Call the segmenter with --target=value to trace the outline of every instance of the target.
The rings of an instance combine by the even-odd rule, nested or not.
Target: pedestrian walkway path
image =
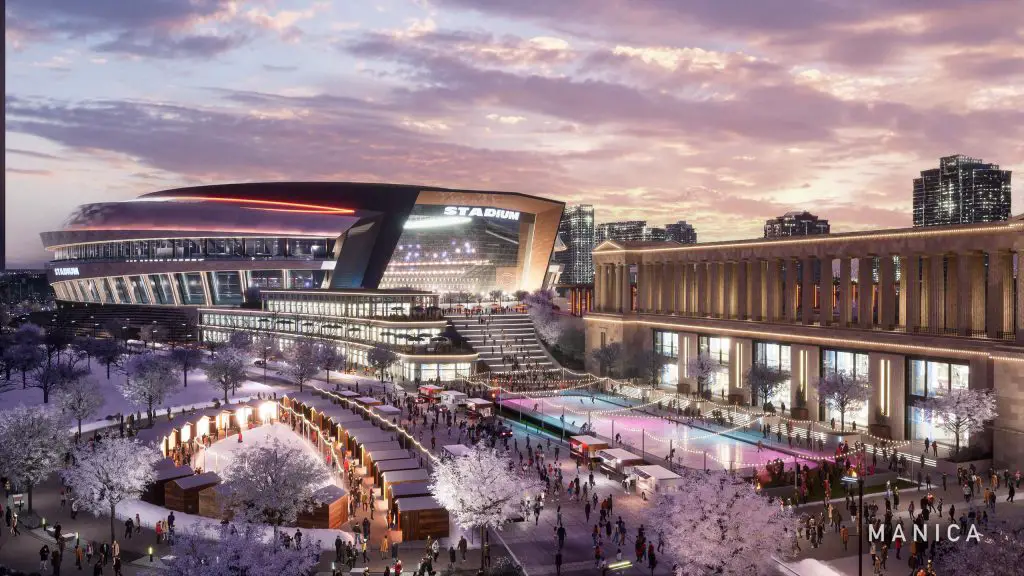
[[[503,362],[503,356],[513,356],[519,360],[521,370],[531,368],[544,370],[557,369],[558,365],[546,351],[538,338],[530,316],[515,313],[465,317],[461,315],[451,315],[447,316],[459,334],[464,337],[492,373],[503,373],[512,371],[514,367],[511,362]],[[481,319],[485,320],[486,324],[481,323]]]

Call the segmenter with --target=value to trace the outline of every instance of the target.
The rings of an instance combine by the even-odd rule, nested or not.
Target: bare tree
[[[201,350],[189,345],[181,345],[174,348],[171,352],[169,357],[176,367],[176,370],[182,374],[183,380],[183,387],[187,388],[187,384],[188,372],[199,367],[201,363],[203,355]]]
[[[43,403],[47,405],[51,394],[61,391],[72,382],[82,379],[88,374],[88,370],[80,365],[80,361],[77,357],[58,356],[47,364],[42,364],[33,371],[33,375],[29,382],[29,387],[39,388],[43,393]]]
[[[706,396],[712,379],[717,372],[721,370],[721,365],[705,352],[703,352],[690,358],[687,363],[687,372],[688,376],[695,379],[699,394]]]
[[[367,360],[370,365],[379,375],[380,382],[384,383],[386,371],[399,360],[398,355],[385,344],[377,343],[367,354]]]
[[[284,352],[286,366],[279,372],[298,385],[301,393],[305,383],[316,376],[320,368],[319,362],[320,358],[318,346],[313,340],[306,338],[300,338],[289,348]]]
[[[870,395],[870,384],[864,379],[842,370],[829,373],[818,381],[817,388],[820,397],[827,405],[840,412],[841,431],[845,431],[845,415],[860,409],[868,399]]]
[[[62,410],[76,420],[79,436],[82,432],[82,421],[95,415],[104,404],[104,400],[96,384],[87,379],[83,378],[68,383],[58,395],[58,402]]]
[[[614,342],[602,346],[592,351],[590,356],[599,364],[599,375],[612,377],[614,369],[619,363],[623,354],[623,348],[620,342]]]
[[[753,363],[747,371],[745,376],[755,401],[760,397],[762,406],[767,410],[774,407],[770,405],[770,400],[790,378],[790,374],[782,370],[770,367],[762,363]]]

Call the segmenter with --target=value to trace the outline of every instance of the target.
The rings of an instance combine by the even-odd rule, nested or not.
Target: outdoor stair
[[[503,365],[501,359],[501,349],[503,344],[506,354],[518,351],[519,348],[524,348],[530,367],[536,362],[542,369],[558,369],[559,366],[550,355],[539,340],[531,319],[527,314],[495,314],[486,316],[490,321],[489,325],[480,324],[477,316],[466,317],[459,315],[450,315],[446,318],[452,322],[455,329],[479,355],[479,359],[485,363],[492,373],[504,373],[512,370],[512,365]],[[527,364],[520,355],[520,362],[523,367]],[[516,338],[524,338],[522,343],[515,343]],[[487,335],[487,342],[484,346],[484,335]]]

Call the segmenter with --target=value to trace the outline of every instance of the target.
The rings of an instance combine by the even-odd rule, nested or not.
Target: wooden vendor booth
[[[214,472],[205,472],[205,473],[177,479],[167,483],[165,487],[165,506],[171,510],[192,514],[199,514],[199,493],[203,489],[218,485],[221,481],[220,477]]]
[[[141,498],[142,501],[161,506],[165,506],[166,489],[166,485],[175,480],[189,477],[194,475],[192,468],[188,466],[175,466],[170,459],[165,459],[160,462],[170,462],[169,466],[159,463],[154,468],[154,480],[146,486]]]
[[[398,518],[398,525],[401,531],[403,541],[416,541],[425,540],[429,537],[435,538],[445,538],[449,536],[449,528],[450,524],[448,511],[442,507],[430,496],[398,498],[396,502],[396,507]]]
[[[403,449],[400,443],[394,440],[382,440],[384,441],[372,442],[360,445],[359,449],[353,454],[362,464],[368,468],[372,466],[369,456],[371,452],[399,450]]]
[[[407,459],[390,460],[375,462],[373,466],[373,471],[375,484],[382,485],[382,474],[386,472],[402,470],[409,470],[418,469],[421,465],[420,459],[416,457],[405,458]]]
[[[374,464],[385,461],[410,459],[411,455],[410,451],[405,449],[375,449],[364,454],[364,465],[369,470],[373,469]]]
[[[348,495],[341,487],[331,484],[317,490],[313,495],[314,503],[313,507],[299,513],[297,521],[298,527],[309,529],[341,529],[342,525],[348,521]]]
[[[401,470],[385,472],[382,475],[383,484],[385,489],[385,497],[390,499],[390,491],[392,487],[403,483],[410,482],[425,481],[429,480],[430,475],[427,470],[421,468],[413,470]]]
[[[395,419],[400,419],[402,415],[402,409],[389,405],[380,405],[372,407],[372,411],[388,421]]]
[[[417,496],[431,496],[430,485],[429,481],[415,481],[395,485],[391,488],[388,500],[388,510],[394,512],[396,501],[401,498]]]
[[[453,445],[446,445],[442,447],[441,454],[442,459],[462,457],[468,456],[473,453],[473,449],[461,444],[457,444]]]

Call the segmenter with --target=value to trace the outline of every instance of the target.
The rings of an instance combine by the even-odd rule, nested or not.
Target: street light
[[[864,479],[858,475],[856,469],[852,469],[849,475],[842,478],[842,481],[847,485],[848,491],[855,483],[858,488],[858,576],[863,576],[863,520],[864,516],[863,499]]]

